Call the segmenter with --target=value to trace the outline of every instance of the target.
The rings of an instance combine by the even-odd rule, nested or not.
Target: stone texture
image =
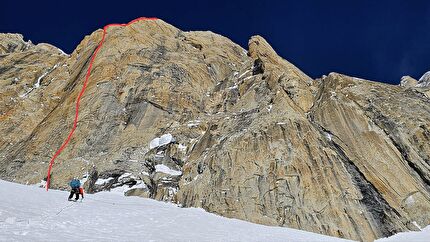
[[[247,51],[226,38],[211,32],[184,32],[162,21],[137,22],[127,27],[111,27],[94,63],[88,87],[82,99],[78,127],[69,145],[58,158],[52,172],[52,187],[67,189],[68,178],[76,176],[85,177],[87,192],[123,188],[126,195],[135,195],[202,208],[221,215],[269,225],[286,226],[346,238],[367,241],[407,230],[417,230],[414,222],[423,227],[430,223],[430,123],[429,88],[412,85],[396,86],[368,81],[335,73],[313,80],[288,61],[280,58],[262,36],[251,37]],[[102,31],[98,30],[83,39],[74,52],[68,56],[49,44],[34,45],[24,41],[21,35],[0,34],[0,133],[5,134],[0,137],[0,178],[23,183],[38,183],[45,178],[49,160],[67,136],[74,118],[76,98],[81,89],[90,58],[101,38]],[[175,140],[151,149],[150,141],[168,132]]]
[[[429,71],[424,74],[423,75],[418,81],[417,87],[430,87],[430,71]]]
[[[418,83],[419,82],[415,79],[409,76],[403,76],[401,79],[400,86],[408,88],[413,87],[415,87]]]

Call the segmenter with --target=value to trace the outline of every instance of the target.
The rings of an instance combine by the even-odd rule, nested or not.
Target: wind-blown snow
[[[68,192],[54,190],[46,191],[35,186],[28,186],[0,181],[0,193],[2,197],[0,201],[0,241],[296,241],[347,241],[340,239],[289,228],[265,226],[234,219],[229,219],[208,213],[201,209],[193,208],[180,208],[172,204],[136,197],[125,197],[115,193],[104,192],[92,195],[86,194],[83,202],[67,202]]]

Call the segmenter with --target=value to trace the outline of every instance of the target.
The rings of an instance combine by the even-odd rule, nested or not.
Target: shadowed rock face
[[[412,85],[396,86],[368,81],[333,73],[321,79],[314,80],[277,54],[261,36],[251,37],[248,52],[226,38],[210,32],[184,32],[162,21],[136,22],[130,26],[109,28],[106,40],[95,61],[87,89],[81,103],[78,127],[69,145],[59,157],[53,167],[52,187],[66,188],[69,177],[86,175],[86,189],[93,192],[128,185],[127,195],[136,195],[203,208],[210,212],[263,224],[286,226],[341,237],[366,241],[408,230],[416,230],[430,224],[430,121],[429,88]],[[101,38],[103,32],[99,30],[85,38],[70,56],[49,45],[24,42],[21,35],[0,34],[0,134],[0,177],[22,183],[39,183],[46,175],[49,160],[68,135],[75,112],[75,101],[81,89],[90,58]],[[164,142],[162,137],[174,137]]]

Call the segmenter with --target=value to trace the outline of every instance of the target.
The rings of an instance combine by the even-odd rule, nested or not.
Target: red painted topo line
[[[48,170],[46,188],[47,192],[49,190],[50,182],[51,170],[55,160],[60,154],[69,142],[77,126],[78,119],[79,113],[80,101],[85,91],[91,72],[93,63],[99,50],[100,50],[103,45],[107,31],[109,27],[118,26],[127,26],[136,22],[141,21],[153,20],[157,20],[157,18],[152,18],[140,17],[129,22],[125,24],[109,24],[103,27],[103,35],[101,40],[93,54],[90,61],[85,78],[82,89],[79,94],[76,101],[76,107],[75,116],[72,128],[67,138],[54,155],[50,161]]]

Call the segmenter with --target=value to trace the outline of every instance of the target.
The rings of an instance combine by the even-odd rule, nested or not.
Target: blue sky
[[[84,36],[109,23],[116,22],[126,22],[141,16],[158,17],[183,30],[209,30],[223,35],[246,48],[249,37],[258,34],[266,38],[279,54],[296,65],[310,76],[316,78],[333,71],[363,78],[397,84],[403,75],[410,75],[417,78],[430,69],[430,1],[420,0],[329,1],[315,0],[287,1],[242,0],[234,1],[188,1],[184,0],[170,1],[31,1],[8,1],[2,3],[2,12],[0,16],[0,32],[17,32],[36,43],[43,42],[52,43],[70,54]]]

